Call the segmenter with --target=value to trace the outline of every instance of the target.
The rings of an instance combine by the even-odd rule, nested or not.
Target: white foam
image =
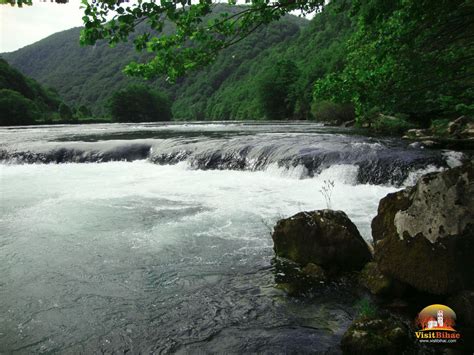
[[[380,144],[382,143],[375,142],[377,143],[361,142],[351,142],[350,145],[355,148],[363,148],[373,150],[379,150],[384,149],[384,145]]]
[[[410,171],[407,177],[403,183],[402,186],[408,187],[409,186],[413,186],[416,184],[420,177],[424,175],[429,173],[436,172],[444,171],[446,169],[433,165],[428,165],[427,167],[422,169],[418,169]]]
[[[318,175],[318,179],[324,181],[324,180],[337,182],[344,184],[355,185],[357,182],[357,178],[359,170],[359,167],[355,165],[345,164],[338,165],[334,165],[324,170]]]
[[[265,170],[266,173],[280,177],[284,178],[297,179],[303,179],[309,177],[308,169],[303,165],[298,165],[290,167],[279,166],[275,163],[267,166]]]
[[[443,152],[443,156],[444,156],[449,167],[452,168],[457,167],[462,165],[462,161],[464,157],[464,153],[456,151],[445,151],[447,152]]]
[[[40,235],[42,225],[47,233],[55,226],[62,225],[71,233],[79,235],[86,232],[83,228],[91,223],[105,231],[121,227],[114,216],[122,205],[133,207],[129,218],[146,213],[157,213],[161,210],[169,210],[170,203],[198,206],[195,213],[186,218],[177,216],[173,223],[167,218],[165,228],[160,216],[150,219],[157,237],[149,237],[155,241],[183,237],[183,229],[190,233],[217,226],[226,226],[232,220],[232,227],[223,236],[235,237],[246,235],[246,230],[262,228],[262,221],[274,221],[281,217],[286,217],[303,210],[327,208],[327,203],[321,192],[325,180],[334,180],[330,203],[332,208],[344,210],[359,228],[365,238],[370,239],[370,222],[376,213],[379,200],[387,194],[397,189],[392,187],[354,184],[357,171],[355,166],[345,165],[330,167],[314,178],[300,179],[306,175],[301,166],[286,172],[280,169],[255,172],[222,170],[191,170],[186,163],[161,166],[144,161],[90,164],[0,165],[1,180],[0,193],[4,202],[0,209],[4,217],[9,216],[15,228],[37,230]],[[146,233],[146,230],[135,230],[134,234]],[[135,221],[138,229],[142,229],[140,221]],[[164,209],[158,208],[164,203],[168,206]]]

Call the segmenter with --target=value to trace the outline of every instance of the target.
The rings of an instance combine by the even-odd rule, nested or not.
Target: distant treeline
[[[474,30],[474,3],[468,0],[423,0],[389,1],[382,0],[360,1],[334,0],[310,21],[290,16],[263,28],[242,41],[222,52],[214,63],[198,70],[172,84],[163,79],[145,84],[157,95],[170,100],[173,119],[178,120],[310,119],[339,122],[356,118],[359,123],[380,127],[387,124],[398,130],[415,125],[428,126],[432,120],[439,118],[451,119],[463,114],[471,116],[474,112],[474,47],[472,37]],[[130,60],[140,60],[140,55],[135,52],[131,44],[121,44],[109,49],[104,42],[92,47],[80,47],[78,43],[79,28],[59,33],[13,53],[5,54],[5,58],[13,65],[42,83],[56,88],[66,102],[75,107],[88,106],[94,115],[102,117],[111,115],[111,96],[138,82],[127,77],[120,71]],[[236,7],[221,6],[216,11],[236,11]]]
[[[44,87],[34,80],[25,76],[17,70],[10,66],[4,59],[0,58],[0,126],[17,125],[25,125],[47,123],[72,123],[77,122],[79,118],[85,118],[93,116],[88,107],[82,106],[73,109],[62,101],[57,91],[53,89]]]

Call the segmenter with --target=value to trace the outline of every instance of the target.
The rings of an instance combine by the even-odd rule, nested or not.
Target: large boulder
[[[309,212],[302,212],[277,222],[272,236],[274,243],[274,249],[277,256],[289,259],[304,266],[310,263],[320,266],[326,270],[339,271],[360,270],[372,257],[368,246],[355,226],[344,212],[325,209]]]
[[[376,262],[368,262],[362,270],[359,275],[359,283],[370,291],[372,294],[380,296],[398,297],[403,295],[406,288],[404,284],[384,274],[380,271],[378,266]]]
[[[415,186],[386,196],[380,202],[377,215],[372,222],[372,232],[375,243],[375,259],[381,272],[410,285],[419,290],[435,294],[448,294],[474,286],[474,179],[474,171],[472,163],[443,172],[424,175]]]
[[[358,354],[362,355],[375,354],[401,354],[406,349],[410,342],[409,329],[403,322],[387,314],[388,315],[378,315],[360,318],[355,320],[343,336],[340,344],[344,354]]]

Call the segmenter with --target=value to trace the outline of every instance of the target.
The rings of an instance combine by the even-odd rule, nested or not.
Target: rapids
[[[396,139],[367,138],[345,129],[330,129],[312,124],[126,124],[8,128],[0,128],[0,353],[35,353],[50,352],[73,353],[122,353],[269,352],[338,352],[340,337],[354,316],[354,304],[360,296],[339,284],[324,285],[305,297],[289,297],[275,286],[276,269],[273,260],[271,229],[277,219],[305,210],[329,207],[346,211],[367,241],[371,241],[370,224],[381,198],[405,185],[413,183],[420,174],[456,165],[462,157],[461,153],[415,149]],[[328,181],[334,182],[331,197],[325,199],[321,191]]]

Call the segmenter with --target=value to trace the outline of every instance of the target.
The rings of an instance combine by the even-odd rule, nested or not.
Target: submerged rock
[[[277,256],[286,258],[304,266],[312,263],[330,271],[340,271],[359,270],[372,258],[368,246],[355,226],[344,212],[325,209],[309,212],[301,212],[291,217],[278,221],[273,232],[274,249]]]
[[[381,272],[414,287],[419,290],[435,294],[448,294],[474,286],[474,260],[472,256],[474,252],[474,171],[472,163],[440,173],[433,173],[423,176],[414,187],[388,195],[380,201],[378,212],[372,223],[372,232],[375,243],[375,259]]]
[[[410,340],[408,327],[402,322],[391,316],[380,316],[364,317],[360,318],[354,321],[344,335],[341,341],[341,347],[344,354],[400,354],[408,345]]]

